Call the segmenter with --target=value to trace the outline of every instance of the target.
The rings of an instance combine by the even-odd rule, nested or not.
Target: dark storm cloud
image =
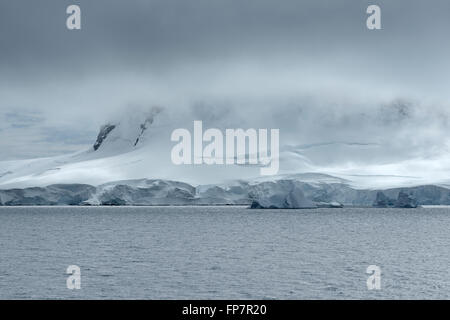
[[[4,151],[0,159],[37,155],[42,156],[51,144],[52,155],[72,143],[88,145],[86,132],[93,133],[118,110],[134,103],[144,106],[161,105],[169,109],[185,109],[198,119],[228,127],[250,126],[281,127],[289,145],[333,143],[343,141],[358,143],[381,143],[396,137],[401,148],[408,149],[408,128],[420,126],[427,140],[414,142],[417,150],[430,145],[429,140],[438,141],[446,131],[441,119],[449,119],[448,107],[439,102],[447,101],[450,69],[448,35],[450,28],[450,2],[446,0],[425,1],[369,0],[127,0],[1,0],[0,6],[0,115],[5,119],[0,146]],[[382,30],[369,31],[366,27],[366,9],[371,3],[381,6]],[[82,29],[69,31],[66,27],[66,7],[75,3],[81,7]],[[7,114],[27,115],[38,114],[40,122],[18,121]],[[433,132],[419,121],[425,116],[434,126]],[[399,106],[395,101],[407,101]],[[432,113],[423,108],[433,108]]]
[[[289,0],[278,1],[272,0],[131,0],[127,1],[107,0],[72,1],[50,0],[31,1],[17,0],[6,0],[1,3],[0,20],[1,58],[0,62],[3,69],[18,77],[29,68],[42,71],[56,71],[64,76],[89,73],[90,67],[114,66],[118,69],[147,67],[153,70],[162,70],[194,61],[208,61],[212,63],[245,57],[270,61],[275,64],[288,65],[290,60],[303,59],[310,62],[322,59],[326,67],[342,64],[349,68],[354,64],[359,67],[367,66],[364,70],[377,72],[368,65],[378,65],[380,59],[394,70],[385,72],[415,74],[410,68],[420,69],[423,64],[429,64],[431,56],[442,60],[449,52],[444,36],[450,25],[448,14],[450,5],[449,1],[390,1],[318,0],[311,1]],[[367,4],[381,5],[383,30],[371,33],[365,26]],[[66,8],[70,4],[79,4],[82,10],[82,31],[70,31],[65,28]]]

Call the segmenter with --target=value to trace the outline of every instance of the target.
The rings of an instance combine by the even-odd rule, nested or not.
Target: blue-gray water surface
[[[450,299],[450,208],[393,209],[357,208],[297,210],[252,210],[241,207],[0,207],[0,299],[7,299],[291,299]],[[68,265],[78,265],[81,269],[81,290],[68,290],[66,284]],[[370,264],[381,267],[381,290],[368,290],[366,269]]]

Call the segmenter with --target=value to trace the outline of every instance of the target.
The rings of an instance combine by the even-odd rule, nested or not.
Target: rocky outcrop
[[[162,109],[158,107],[153,107],[150,112],[150,113],[146,118],[144,122],[140,125],[140,130],[139,134],[136,139],[134,143],[134,146],[136,146],[139,142],[144,133],[147,129],[154,121],[155,116],[162,111]]]
[[[107,137],[111,131],[115,129],[116,125],[110,124],[105,124],[107,125],[102,126],[95,142],[93,146],[94,150],[98,150],[100,146],[101,146],[103,142]]]
[[[134,150],[138,145],[142,145],[142,143],[148,130],[154,122],[156,117],[163,109],[155,106],[147,110],[132,112],[126,118],[108,123],[102,126],[93,147],[94,151],[101,150],[108,155]]]

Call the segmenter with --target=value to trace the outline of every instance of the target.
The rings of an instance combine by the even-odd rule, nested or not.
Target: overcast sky
[[[182,108],[192,109],[197,119],[230,108],[238,125],[259,111],[258,124],[245,121],[250,127],[264,123],[286,130],[285,143],[291,145],[313,144],[341,140],[365,143],[383,143],[393,138],[398,139],[397,150],[413,148],[428,153],[434,142],[439,149],[447,145],[449,110],[450,45],[448,39],[450,28],[450,2],[446,0],[423,1],[287,0],[75,0],[41,0],[37,1],[1,0],[0,8],[0,160],[48,156],[81,149],[92,144],[95,139],[99,126],[131,105],[161,105],[172,111]],[[66,7],[71,4],[79,4],[82,12],[82,30],[66,30]],[[382,30],[371,31],[366,28],[366,9],[370,3],[381,6]],[[421,136],[411,140],[411,135]]]

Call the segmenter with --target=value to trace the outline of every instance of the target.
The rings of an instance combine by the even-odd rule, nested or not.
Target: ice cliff
[[[373,207],[384,207],[407,208],[414,208],[418,206],[418,202],[412,194],[412,193],[409,194],[402,190],[401,189],[398,193],[397,199],[395,200],[386,196],[382,191],[377,192],[376,198]],[[440,203],[421,203],[424,204],[442,204]],[[426,202],[429,202],[428,198]]]
[[[282,180],[277,182],[268,182],[259,184],[254,186],[249,194],[249,195],[252,200],[251,208],[258,209],[262,208],[277,209],[287,209],[310,208],[316,208],[317,206],[310,200],[306,199],[301,187],[292,180]]]
[[[194,186],[190,184],[177,181],[157,179],[138,179],[112,182],[96,186],[85,184],[56,184],[45,187],[17,188],[0,190],[0,205],[6,206],[23,205],[249,205],[254,208],[306,208],[351,206],[412,208],[422,205],[450,205],[450,189],[437,186],[422,186],[381,190],[357,190],[344,183],[318,183],[289,179],[283,179],[272,181],[235,181],[225,185],[206,185]]]

